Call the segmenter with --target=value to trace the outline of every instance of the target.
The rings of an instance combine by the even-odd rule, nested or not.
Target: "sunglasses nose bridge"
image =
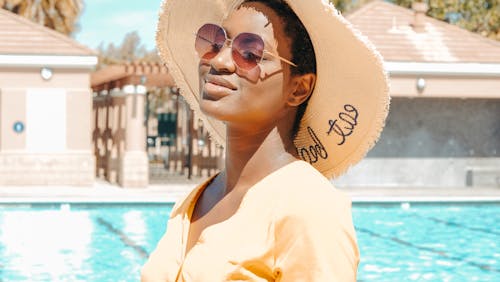
[[[235,72],[236,70],[236,66],[234,61],[232,57],[232,50],[231,41],[227,40],[226,41],[223,47],[219,51],[216,56],[215,56],[210,60],[210,64],[214,69],[218,71]]]

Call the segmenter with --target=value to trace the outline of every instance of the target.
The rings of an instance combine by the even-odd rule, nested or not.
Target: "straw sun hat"
[[[314,47],[317,67],[317,81],[294,143],[301,158],[310,163],[328,178],[341,175],[351,166],[360,161],[373,146],[381,133],[388,111],[389,100],[388,91],[388,80],[383,68],[382,58],[369,42],[345,20],[327,0],[286,0],[306,28]],[[156,39],[159,52],[184,97],[198,116],[202,117],[205,126],[215,141],[221,145],[225,145],[225,127],[222,122],[205,116],[200,112],[199,103],[198,57],[194,45],[194,35],[201,26],[206,23],[220,24],[226,16],[242,2],[241,0],[164,0],[161,8]]]

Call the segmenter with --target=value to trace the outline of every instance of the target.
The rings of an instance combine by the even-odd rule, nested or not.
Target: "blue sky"
[[[141,43],[149,49],[154,48],[154,37],[156,28],[157,16],[162,0],[84,0],[84,10],[79,19],[79,30],[73,34],[74,38],[81,43],[95,50],[102,41],[106,47],[108,43],[120,44],[126,33],[137,30],[141,38]]]

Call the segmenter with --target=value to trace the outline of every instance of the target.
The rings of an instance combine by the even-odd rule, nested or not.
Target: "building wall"
[[[92,147],[91,138],[91,125],[92,103],[91,89],[83,88],[79,90],[77,89],[67,93],[67,100],[66,98],[68,112],[67,119],[67,150],[83,151],[90,152]]]
[[[391,107],[385,128],[377,145],[369,152],[368,157],[395,158],[445,158],[472,157],[483,158],[500,157],[500,99],[457,99],[417,98],[412,99],[400,98],[394,98],[391,102]]]
[[[45,82],[40,75],[40,69],[14,68],[0,68],[0,185],[19,185],[30,184],[37,185],[48,184],[91,185],[94,179],[94,158],[91,152],[91,132],[90,128],[91,112],[91,96],[88,70],[72,70],[54,69],[52,78]],[[21,132],[15,132],[13,128],[15,122],[23,122],[25,129]]]
[[[390,93],[396,93],[397,97],[419,98],[446,98],[450,99],[457,98],[467,98],[474,97],[474,99],[499,99],[500,79],[495,76],[484,76],[480,77],[471,75],[452,76],[440,75],[424,75],[420,76],[410,75],[400,75],[391,74],[390,79]],[[423,78],[425,82],[425,87],[420,92],[416,85],[418,78]]]
[[[362,162],[354,167],[345,175],[334,181],[339,186],[408,186],[450,187],[473,186],[500,186],[500,99],[449,99],[427,98],[394,98],[391,102],[391,109],[383,132],[379,141]]]
[[[18,133],[14,133],[13,128],[14,123],[18,121],[25,121],[26,115],[25,107],[26,103],[26,90],[21,88],[17,89],[2,87],[4,84],[0,82],[0,153],[9,150],[24,150],[25,146],[26,132]]]

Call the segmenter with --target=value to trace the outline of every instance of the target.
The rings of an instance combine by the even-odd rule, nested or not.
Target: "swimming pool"
[[[357,206],[352,210],[362,259],[360,264],[358,281],[472,281],[500,281],[500,204],[482,204],[478,205],[460,204],[412,204],[398,204],[389,206],[367,205]]]
[[[155,204],[108,204],[104,205],[88,204],[44,204],[22,205],[0,205],[0,281],[138,281],[140,268],[164,231],[171,205]],[[352,210],[362,258],[359,268],[357,281],[500,281],[500,204],[392,204],[388,205],[368,204],[356,204]]]

